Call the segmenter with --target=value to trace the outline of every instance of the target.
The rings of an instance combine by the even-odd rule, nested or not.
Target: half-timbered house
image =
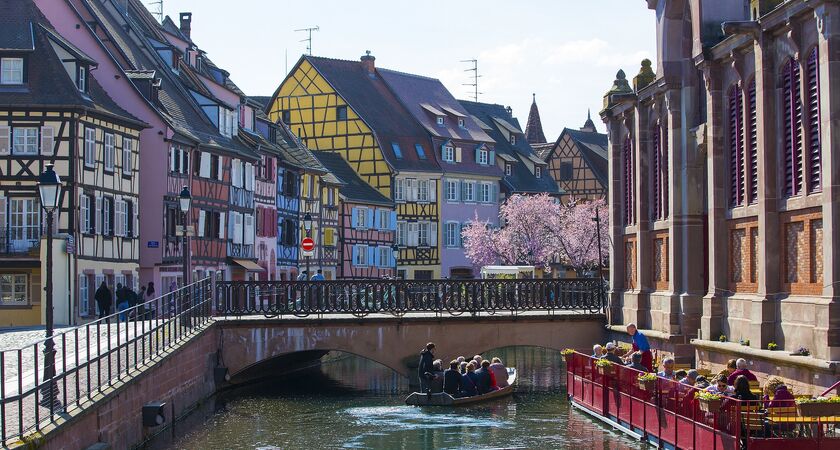
[[[393,201],[363,181],[340,155],[329,152],[316,152],[315,156],[341,183],[339,190],[340,206],[339,229],[339,256],[338,277],[348,279],[393,277],[396,262],[393,250],[397,219]]]
[[[589,199],[606,199],[608,184],[608,165],[607,154],[608,140],[606,134],[598,133],[592,120],[588,117],[583,127],[578,130],[565,128],[555,143],[541,146],[541,157],[548,165],[548,170],[552,178],[563,192],[561,199],[564,203],[574,200]]]
[[[98,282],[104,281],[112,287],[117,283],[135,285],[139,260],[137,213],[139,185],[138,157],[140,132],[147,125],[117,105],[90,73],[99,63],[59,34],[31,1],[0,4],[0,137],[0,306],[3,310],[1,326],[41,324],[44,277],[52,275],[55,323],[70,324],[95,312],[92,295]],[[36,183],[47,164],[53,164],[63,183],[61,206],[56,212],[53,230],[47,230]],[[46,273],[44,237],[47,232],[54,235],[53,274]],[[73,295],[80,289],[82,296]]]
[[[398,262],[403,278],[436,278],[440,276],[440,255],[436,240],[439,219],[437,187],[440,177],[440,169],[428,135],[393,94],[374,65],[374,57],[368,54],[356,62],[309,56],[303,56],[274,93],[267,109],[270,119],[288,124],[292,131],[313,151],[330,151],[340,154],[366,183],[397,202],[398,222],[397,239],[400,243]]]

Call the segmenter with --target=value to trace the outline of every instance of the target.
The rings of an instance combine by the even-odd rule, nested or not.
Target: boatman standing
[[[647,367],[649,372],[653,372],[653,360],[649,342],[645,336],[639,331],[634,323],[629,323],[626,328],[628,333],[632,339],[632,348],[634,352],[639,352],[642,354],[641,365]]]

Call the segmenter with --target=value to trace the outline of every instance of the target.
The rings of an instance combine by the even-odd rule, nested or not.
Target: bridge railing
[[[188,338],[211,319],[213,288],[211,279],[207,278],[157,298],[77,327],[70,328],[20,348],[0,351],[0,448],[25,441],[30,433],[40,430],[42,426],[70,411],[81,407],[104,389],[129,376],[141,366],[154,360],[167,350]]]
[[[269,316],[293,315],[303,317],[311,315],[350,315],[360,317],[375,313],[384,313],[398,316],[414,313],[429,313],[456,316],[466,313],[474,314],[487,313],[564,310],[582,310],[597,312],[603,309],[605,288],[597,278],[574,279],[449,280],[350,280],[328,281],[221,281],[217,285],[216,313],[222,315],[238,315],[261,314]]]

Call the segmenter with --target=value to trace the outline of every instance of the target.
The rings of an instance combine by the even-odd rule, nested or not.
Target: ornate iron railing
[[[65,412],[70,411],[114,383],[125,378],[169,349],[188,338],[211,320],[213,282],[208,278],[157,298],[83,325],[71,328],[21,348],[0,351],[0,447],[25,441],[29,433],[40,430],[42,426]],[[55,376],[45,379],[43,373],[49,362],[44,363],[50,348],[54,349],[51,360]]]
[[[580,310],[595,312],[603,310],[605,288],[597,278],[576,279],[455,280],[365,280],[343,281],[276,281],[270,282],[234,281],[217,283],[216,314],[237,315],[260,314],[271,316],[291,315],[303,317],[311,315],[349,315],[361,317],[374,313],[384,313],[399,316],[412,313],[432,313],[444,315],[513,313],[529,311]]]

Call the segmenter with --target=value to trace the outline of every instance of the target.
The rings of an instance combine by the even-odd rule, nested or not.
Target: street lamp
[[[306,213],[303,218],[303,224],[306,236],[307,237],[311,237],[312,223],[312,216],[308,213]],[[307,279],[311,278],[310,271],[310,256],[305,256],[306,264],[306,269],[305,271]]]
[[[61,181],[54,169],[54,164],[46,164],[46,170],[39,176],[38,184],[41,206],[45,210],[47,223],[46,232],[47,237],[46,262],[46,284],[45,288],[46,302],[45,320],[46,324],[46,339],[44,349],[44,366],[43,373],[44,381],[49,383],[41,387],[42,398],[40,404],[51,409],[60,408],[61,404],[58,398],[58,387],[53,380],[55,376],[55,353],[53,337],[53,318],[52,247],[54,211],[59,207],[61,195]]]
[[[599,300],[604,301],[604,293],[603,288],[604,286],[602,270],[603,271],[602,249],[601,240],[600,224],[601,220],[599,214],[599,210],[596,205],[595,212],[595,216],[591,219],[596,225],[596,229],[598,252],[598,270],[599,296]]]
[[[391,247],[394,260],[394,280],[398,279],[398,260],[397,262],[399,251],[399,245],[395,243],[394,243]]]
[[[189,188],[184,185],[179,196],[179,207],[182,214],[182,247],[183,269],[183,285],[185,286],[189,284],[189,272],[188,249],[187,222],[188,213],[191,206],[191,194]]]

